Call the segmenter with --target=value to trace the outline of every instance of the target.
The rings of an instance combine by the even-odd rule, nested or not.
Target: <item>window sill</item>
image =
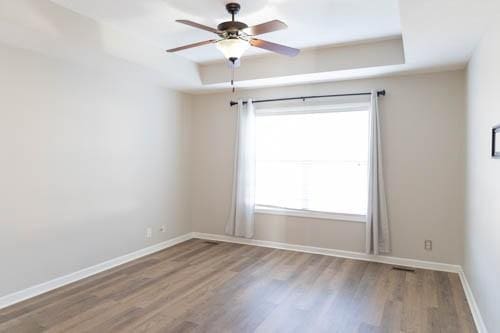
[[[287,216],[301,217],[310,218],[343,221],[355,222],[362,223],[366,223],[366,216],[364,215],[344,214],[313,211],[306,210],[292,209],[283,208],[266,206],[256,206],[254,212],[260,214],[278,215]]]

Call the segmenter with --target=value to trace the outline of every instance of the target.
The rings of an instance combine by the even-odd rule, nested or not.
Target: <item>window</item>
[[[297,109],[263,110],[258,113],[256,123],[256,202],[257,210],[296,212],[306,212],[306,216],[328,217],[329,214],[341,215],[354,220],[362,221],[367,209],[368,179],[367,163],[368,155],[368,131],[369,117],[367,105],[325,106],[311,110]]]

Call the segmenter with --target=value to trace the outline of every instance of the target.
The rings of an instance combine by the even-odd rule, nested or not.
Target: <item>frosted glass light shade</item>
[[[242,40],[238,38],[231,38],[229,39],[225,39],[220,41],[216,43],[216,47],[222,52],[226,59],[235,58],[239,59],[248,48],[249,48],[250,44],[246,41]]]

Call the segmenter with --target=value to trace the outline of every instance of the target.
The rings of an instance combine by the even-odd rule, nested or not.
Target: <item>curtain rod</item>
[[[306,96],[298,97],[278,98],[272,99],[256,100],[252,101],[252,103],[256,103],[273,102],[277,101],[298,100],[302,100],[319,98],[338,97],[356,96],[367,95],[371,95],[371,92],[364,92],[360,93],[354,93],[342,94],[320,95]],[[381,91],[377,91],[377,96],[385,96],[387,91],[383,90],[379,90]],[[238,104],[238,102],[232,101],[230,101],[230,105],[231,107]],[[247,102],[243,100],[243,104],[247,104]]]

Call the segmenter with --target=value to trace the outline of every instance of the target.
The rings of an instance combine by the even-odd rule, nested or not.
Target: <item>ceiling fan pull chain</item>
[[[232,91],[233,95],[235,93],[234,78],[234,74],[235,70],[233,66],[231,69],[231,81]]]

